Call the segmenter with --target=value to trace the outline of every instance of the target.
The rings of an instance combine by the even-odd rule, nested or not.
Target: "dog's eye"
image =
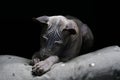
[[[43,39],[47,40],[49,39],[45,36],[42,36]]]
[[[58,44],[62,44],[64,42],[60,40],[61,41],[56,41],[53,43]]]
[[[43,44],[45,41],[45,44],[48,39],[46,36],[41,36],[40,40],[41,40]]]

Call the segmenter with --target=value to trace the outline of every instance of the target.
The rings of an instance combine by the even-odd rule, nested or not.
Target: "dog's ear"
[[[76,34],[77,32],[75,28],[75,25],[71,23],[68,23],[64,29],[63,30],[63,31],[67,31],[71,34]]]
[[[33,20],[38,21],[38,22],[47,24],[47,23],[49,19],[49,17],[47,16],[40,16],[42,17],[34,18],[33,19]]]

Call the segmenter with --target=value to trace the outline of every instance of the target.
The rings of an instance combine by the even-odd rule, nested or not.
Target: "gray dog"
[[[79,19],[69,16],[64,17],[64,16],[59,15],[57,16],[42,16],[34,19],[37,21],[41,24],[43,24],[44,29],[41,31],[43,32],[40,39],[41,40],[40,42],[41,46],[40,51],[34,54],[32,58],[31,64],[33,65],[33,69],[32,70],[35,75],[40,75],[48,71],[49,71],[53,64],[54,64],[60,61],[65,62],[79,55],[82,49],[83,50],[87,50],[92,46],[93,42],[93,35],[91,31],[88,26],[79,20]]]

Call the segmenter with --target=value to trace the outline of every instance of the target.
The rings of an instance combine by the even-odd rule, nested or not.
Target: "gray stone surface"
[[[55,64],[50,71],[43,75],[38,77],[33,77],[31,73],[31,69],[32,67],[28,65],[29,60],[24,58],[19,57],[10,55],[1,55],[0,58],[0,80],[120,80],[120,48],[117,46],[110,46],[112,47],[107,47],[90,53],[80,56],[66,63],[62,63],[62,62]]]
[[[0,58],[0,80],[32,80],[33,77],[31,75],[31,66],[28,65],[29,60],[24,58],[19,57],[10,55],[1,55]]]

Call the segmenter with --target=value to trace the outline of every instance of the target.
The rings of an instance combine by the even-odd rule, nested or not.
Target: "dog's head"
[[[77,28],[76,30],[77,26],[76,23],[72,20],[70,20],[63,16],[42,16],[34,19],[39,22],[41,24],[45,24],[47,28],[45,30],[41,37],[41,42],[40,40],[41,48],[40,53],[42,56],[59,55],[63,50],[65,46],[66,48],[67,43],[70,39],[70,36],[73,35],[77,34],[78,30]]]

